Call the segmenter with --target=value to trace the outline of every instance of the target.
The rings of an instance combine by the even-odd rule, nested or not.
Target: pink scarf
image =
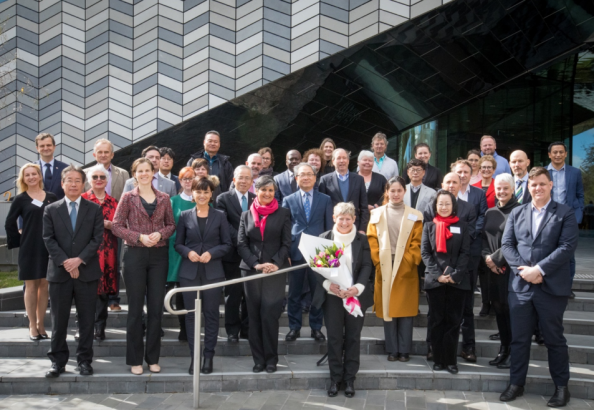
[[[259,204],[258,198],[255,198],[250,209],[254,220],[255,227],[259,227],[261,232],[262,240],[264,240],[264,233],[266,224],[267,216],[275,212],[278,208],[278,203],[276,199],[273,199],[268,205],[264,206]],[[262,219],[259,218],[262,216]]]

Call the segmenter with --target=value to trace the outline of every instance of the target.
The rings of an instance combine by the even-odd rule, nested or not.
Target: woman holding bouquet
[[[320,237],[338,242],[344,245],[344,253],[340,259],[340,263],[346,265],[352,275],[353,286],[345,290],[341,290],[338,285],[333,283],[319,275],[317,288],[311,305],[319,309],[323,307],[325,322],[328,334],[328,356],[331,378],[331,383],[328,393],[329,398],[337,395],[341,382],[345,382],[345,396],[350,398],[355,395],[354,383],[360,364],[360,337],[364,322],[364,316],[356,317],[350,314],[345,308],[342,299],[358,297],[363,313],[372,303],[373,283],[369,282],[373,267],[371,257],[369,243],[367,237],[356,230],[355,221],[355,206],[351,203],[339,203],[334,207],[333,218],[335,223],[333,229],[320,235]]]
[[[279,206],[274,194],[278,188],[276,183],[270,175],[258,177],[255,183],[256,198],[248,211],[242,213],[238,233],[237,251],[242,259],[240,266],[242,276],[254,275],[261,272],[270,273],[290,266],[289,255],[291,244],[291,226],[290,211]],[[282,311],[285,292],[286,274],[278,274],[268,278],[249,281],[244,283],[248,311],[249,327],[249,342],[255,364],[252,372],[258,373],[264,370],[269,373],[277,371],[279,321]]]
[[[464,295],[470,288],[470,274],[467,268],[469,259],[470,237],[467,224],[456,216],[457,210],[457,201],[453,194],[444,190],[439,190],[432,204],[435,216],[433,220],[425,222],[423,230],[421,250],[422,259],[426,266],[425,279],[425,287],[431,313],[431,343],[434,361],[433,370],[438,371],[445,369],[452,374],[458,374],[457,361],[457,351],[459,332],[464,306]]]
[[[384,320],[385,346],[388,361],[408,362],[412,345],[413,319],[418,313],[419,297],[419,282],[417,268],[421,261],[422,213],[404,204],[403,200],[406,192],[406,183],[402,177],[398,176],[390,179],[384,189],[384,205],[371,211],[370,222],[367,229],[367,234],[371,250],[371,255],[375,268],[375,287],[374,298],[376,315]]]

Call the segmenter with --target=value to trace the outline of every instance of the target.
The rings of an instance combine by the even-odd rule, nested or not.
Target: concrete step
[[[1,328],[0,333],[0,357],[25,357],[29,358],[46,357],[50,346],[50,340],[32,341],[28,338],[28,328]],[[304,355],[323,355],[327,350],[326,342],[317,342],[310,336],[310,328],[302,328],[301,337],[294,342],[286,342],[285,337],[290,329],[282,326],[279,330],[279,354]],[[95,341],[93,346],[95,358],[110,357],[123,357],[126,353],[126,330],[122,328],[107,328],[105,341]],[[594,336],[566,335],[569,347],[570,363],[594,365]],[[384,355],[384,330],[379,327],[363,327],[360,354],[367,355]],[[178,341],[179,329],[165,329],[165,336],[162,340],[161,349],[161,357],[189,357],[189,348],[187,342]],[[251,356],[251,350],[247,340],[242,339],[237,343],[228,343],[225,328],[220,328],[219,337],[216,349],[217,356]],[[476,334],[476,356],[492,359],[497,355],[501,342],[488,339],[494,331],[477,329]],[[415,328],[413,332],[413,344],[411,354],[422,356],[427,354],[426,328]],[[531,352],[531,360],[547,360],[547,349],[533,342]],[[77,347],[74,337],[75,329],[70,329],[67,341],[71,352],[75,352]],[[326,329],[322,327],[322,332],[327,335]],[[460,340],[459,349],[463,346]]]
[[[76,363],[71,359],[64,373],[59,378],[50,380],[43,378],[50,364],[47,358],[32,359],[16,358],[0,359],[0,395],[19,394],[163,393],[192,392],[192,377],[188,375],[189,358],[165,358],[159,362],[163,371],[157,375],[149,373],[145,365],[145,373],[140,376],[132,375],[123,357],[104,357],[93,362],[95,376],[80,376],[74,370]],[[475,364],[459,363],[460,374],[452,375],[445,371],[433,372],[431,364],[421,357],[413,356],[408,363],[388,362],[383,355],[371,355],[362,360],[355,387],[362,390],[389,389],[447,390],[487,392],[503,392],[509,381],[509,371],[498,369],[488,365],[488,359],[481,359]],[[327,366],[316,366],[319,355],[285,355],[279,357],[278,371],[273,374],[252,374],[253,360],[249,357],[214,357],[214,373],[201,376],[200,390],[205,392],[232,391],[327,389],[329,382],[329,371]],[[587,399],[594,399],[594,365],[572,365],[569,387],[572,397]],[[551,396],[554,388],[548,371],[547,362],[533,361],[530,366],[526,386],[526,392]]]

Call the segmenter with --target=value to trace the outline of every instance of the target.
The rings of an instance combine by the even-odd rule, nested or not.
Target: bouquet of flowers
[[[310,267],[315,268],[336,268],[340,267],[340,263],[339,259],[344,253],[344,247],[340,248],[334,243],[330,246],[322,246],[322,250],[315,248],[315,254],[312,258],[311,256],[309,262]]]

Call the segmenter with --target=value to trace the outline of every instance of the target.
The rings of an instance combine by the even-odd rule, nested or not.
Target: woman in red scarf
[[[279,206],[275,198],[277,184],[271,176],[266,175],[257,179],[255,185],[256,196],[250,209],[242,213],[238,234],[237,250],[242,259],[240,266],[242,276],[247,276],[263,272],[270,273],[289,267],[289,253],[291,245],[291,228],[290,211]],[[249,321],[249,342],[255,364],[253,370],[255,374],[265,370],[269,373],[276,372],[278,360],[278,341],[279,323],[285,292],[286,274],[278,274],[265,279],[244,282]]]
[[[435,371],[446,370],[453,374],[458,374],[457,361],[457,352],[459,332],[463,312],[465,291],[470,290],[470,279],[467,267],[469,259],[470,237],[466,223],[456,216],[457,208],[457,201],[453,194],[444,190],[439,190],[433,204],[435,218],[431,221],[426,221],[423,230],[421,249],[422,258],[426,266],[425,277],[425,288],[431,313],[431,337],[430,341],[433,353]]]

